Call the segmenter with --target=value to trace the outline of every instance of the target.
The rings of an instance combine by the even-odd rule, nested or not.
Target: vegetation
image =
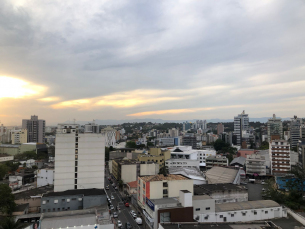
[[[4,218],[0,224],[0,229],[20,229],[24,228],[28,226],[27,224],[23,224],[17,221],[16,223],[15,220],[13,217],[7,217],[5,218]]]
[[[269,143],[267,141],[263,141],[260,148],[258,149],[262,150],[266,150],[269,149]]]
[[[214,143],[214,149],[217,151],[219,151],[223,149],[224,148],[226,148],[230,146],[229,144],[224,142],[223,140],[219,139],[217,139]]]
[[[169,175],[168,167],[166,166],[162,166],[164,167],[161,167],[158,174],[163,174],[165,177],[168,173]]]
[[[0,212],[5,215],[11,215],[14,210],[16,205],[14,201],[14,196],[10,187],[6,184],[0,184]]]
[[[6,175],[9,170],[7,166],[4,164],[0,164],[0,180],[2,180],[5,175]]]

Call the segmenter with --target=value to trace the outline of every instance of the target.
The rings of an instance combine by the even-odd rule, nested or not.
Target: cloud
[[[51,102],[60,100],[60,98],[58,97],[47,97],[43,98],[37,99],[38,101],[47,102]]]

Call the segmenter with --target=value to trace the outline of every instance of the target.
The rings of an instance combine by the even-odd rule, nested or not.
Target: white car
[[[134,219],[137,218],[137,214],[135,213],[130,214],[132,215]]]
[[[133,210],[130,211],[131,214],[135,214],[135,211]]]
[[[114,200],[115,199],[113,195],[111,195],[111,200]]]
[[[112,205],[109,206],[110,210],[114,210],[114,206]]]
[[[142,219],[139,217],[138,216],[135,220],[138,225],[142,225]]]
[[[117,223],[117,224],[120,229],[122,227],[122,223],[119,219]]]
[[[113,214],[113,218],[118,218],[118,216],[117,212],[114,212]]]

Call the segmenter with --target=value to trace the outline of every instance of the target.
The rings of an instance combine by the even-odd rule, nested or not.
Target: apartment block
[[[259,155],[261,154],[256,154],[247,155],[246,162],[246,174],[260,176],[265,176],[266,174],[265,156]]]
[[[228,158],[224,156],[218,155],[214,156],[211,156],[206,158],[206,169],[210,169],[214,166],[228,166]]]
[[[276,116],[277,115],[273,114],[273,117],[269,119],[268,118],[267,127],[268,142],[272,141],[270,140],[282,139],[283,137],[283,127],[282,123],[281,118],[276,118]]]
[[[294,118],[291,118],[290,127],[290,147],[292,148],[297,146],[298,141],[301,137],[300,129],[301,129],[302,120],[301,118],[297,118],[297,116],[294,116]]]
[[[271,172],[272,174],[279,173],[288,173],[291,169],[291,164],[290,149],[290,145],[288,141],[282,140],[274,140],[269,143],[269,155],[271,159]]]
[[[166,150],[159,148],[150,148],[148,154],[144,154],[138,155],[138,160],[141,162],[154,162],[159,164],[159,168],[161,168],[165,166],[165,161],[171,158],[171,153],[170,151],[165,149]]]
[[[19,130],[15,130],[11,131],[11,138],[12,144],[18,144],[27,143],[27,138],[28,132],[27,134],[27,129],[21,129]]]
[[[56,134],[55,157],[55,172],[54,191],[56,192],[74,189],[88,189],[95,188],[104,189],[105,156],[105,138],[102,134],[92,133],[79,133],[79,124],[58,124],[57,134]]]
[[[241,145],[242,141],[243,134],[241,133],[244,131],[248,131],[249,129],[249,118],[247,113],[246,115],[244,110],[242,113],[237,116],[234,117],[234,136],[235,134],[237,141],[236,139],[237,145]]]
[[[38,116],[34,115],[30,117],[32,118],[30,119],[23,119],[22,122],[22,129],[27,129],[27,142],[33,142],[40,143],[44,143],[45,133],[45,120],[42,120],[38,119]]]
[[[174,197],[179,197],[179,190],[187,190],[193,194],[193,180],[190,179],[181,175],[170,174],[166,176],[162,175],[146,176],[142,176],[138,177],[137,194],[138,204],[143,207],[144,207],[146,203],[146,199],[158,199]]]

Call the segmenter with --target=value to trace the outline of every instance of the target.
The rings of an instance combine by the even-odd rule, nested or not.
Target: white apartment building
[[[104,188],[105,142],[105,135],[94,133],[78,133],[79,124],[58,124],[58,129],[57,129],[55,150],[56,154],[55,159],[55,170],[54,191],[56,192],[74,189],[86,189],[95,188],[102,189]]]
[[[291,162],[290,149],[290,145],[288,141],[282,140],[274,140],[269,143],[269,154],[271,161],[271,174],[278,173],[288,173],[291,169]]]
[[[11,136],[12,144],[18,144],[27,143],[27,129],[21,129],[19,130],[11,130]]]
[[[165,166],[169,168],[174,167],[195,167],[199,168],[199,161],[197,160],[181,159],[168,159],[167,161],[166,159]]]
[[[40,187],[48,185],[54,185],[54,172],[56,172],[52,169],[40,169],[38,170],[37,171],[37,187]]]
[[[245,166],[246,166],[246,174],[253,175],[265,176],[266,174],[266,167],[265,163],[266,159],[265,156],[259,155],[261,154],[253,153],[255,154],[247,155]]]
[[[268,118],[267,127],[268,142],[269,142],[274,139],[282,139],[283,135],[283,127],[282,123],[281,118],[276,118],[276,116],[277,115],[273,114],[273,117],[269,119]],[[275,137],[272,137],[273,136]]]
[[[105,137],[105,146],[107,147],[111,147],[109,146],[115,147],[116,145],[116,130],[110,127],[107,127],[101,130],[101,135],[102,133]]]
[[[9,161],[13,161],[14,160],[14,156],[2,156],[0,153],[0,163],[3,162]]]

